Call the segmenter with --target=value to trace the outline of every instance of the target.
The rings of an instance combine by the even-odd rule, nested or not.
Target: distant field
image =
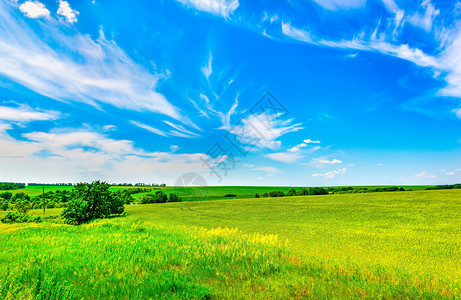
[[[126,206],[127,217],[99,221],[77,227],[68,226],[52,220],[36,225],[0,225],[0,278],[4,278],[8,272],[11,283],[25,286],[21,293],[27,294],[37,280],[38,268],[51,283],[53,274],[81,299],[109,298],[114,293],[124,299],[163,298],[238,298],[243,296],[251,298],[348,298],[355,297],[396,299],[409,298],[461,298],[461,190],[424,191],[249,199],[138,205]],[[224,188],[215,189],[216,195],[238,190],[234,187]],[[47,210],[47,216],[59,213],[59,209]],[[255,189],[247,188],[247,193],[253,193]]]
[[[123,187],[115,186],[110,188],[114,191],[121,189],[145,188],[154,190],[155,189],[161,189],[167,193],[173,192],[178,194],[186,201],[195,201],[229,199],[223,196],[229,194],[236,194],[238,199],[245,198],[253,198],[257,194],[261,195],[264,193],[277,190],[282,191],[285,193],[294,187],[297,191],[300,187],[263,186],[220,186],[198,187],[193,186],[179,187]],[[23,192],[32,196],[38,195],[42,193],[42,186],[26,186],[25,189],[15,190],[9,191],[14,193],[19,192]],[[45,186],[45,192],[60,190],[72,190],[72,186]],[[428,187],[433,187],[431,186],[401,186],[406,189],[410,189],[415,191],[420,190],[424,190]],[[135,194],[132,196],[137,199],[150,192]],[[364,186],[370,189],[382,187],[388,187],[386,186]]]

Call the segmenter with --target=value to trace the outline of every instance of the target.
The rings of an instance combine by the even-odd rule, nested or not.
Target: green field
[[[325,299],[358,297],[375,298],[450,298],[457,299],[461,296],[461,190],[422,191],[247,199],[139,205],[126,206],[127,217],[102,220],[79,226],[64,225],[59,219],[48,219],[42,224],[0,225],[0,299],[30,298],[43,299],[48,295],[59,294],[57,298],[96,299],[217,298],[320,298]],[[208,193],[217,197],[235,191],[235,187],[212,187]],[[251,187],[234,194],[255,194],[255,188]],[[59,209],[47,210],[47,216],[59,215]],[[277,187],[261,187],[265,191],[283,188]],[[40,211],[31,212],[40,215]]]

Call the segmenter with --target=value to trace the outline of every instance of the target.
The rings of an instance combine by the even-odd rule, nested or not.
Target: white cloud
[[[313,143],[317,144],[322,143],[318,140],[315,141],[310,139],[305,139],[303,142],[307,144]]]
[[[77,15],[80,13],[77,11],[72,9],[67,1],[59,0],[59,7],[57,13],[57,14],[65,17],[66,22],[70,23],[74,23],[77,22]]]
[[[4,126],[0,124],[0,166],[0,177],[8,181],[29,182],[69,182],[88,181],[100,179],[112,182],[158,182],[159,178],[163,181],[173,183],[183,172],[199,172],[203,170],[201,159],[207,159],[206,155],[200,153],[184,154],[177,154],[165,152],[149,152],[135,147],[132,141],[111,139],[106,135],[87,129],[76,130],[66,129],[50,132],[31,132],[23,134],[23,139],[17,140],[1,130]]]
[[[282,22],[281,27],[282,25],[282,33],[285,35],[297,40],[310,43],[314,43],[313,39],[311,37],[310,33],[304,30],[299,29],[291,26],[291,24]]]
[[[239,6],[239,0],[175,0],[180,2],[189,7],[192,7],[198,10],[210,13],[219,16],[226,18],[236,10]]]
[[[421,7],[424,11],[423,15],[417,12],[410,17],[408,21],[413,25],[419,27],[420,27],[426,31],[430,31],[432,28],[432,24],[435,18],[440,14],[440,10],[436,9],[435,8],[430,1],[431,0],[424,0],[421,5]]]
[[[342,162],[342,161],[338,159],[334,159],[330,160],[323,158],[314,158],[311,164],[315,164],[316,165],[320,164],[320,165],[337,164],[341,164]]]
[[[266,113],[261,113],[259,114],[252,114],[242,119],[240,123],[230,129],[230,133],[235,135],[244,143],[256,146],[260,148],[268,148],[274,150],[280,147],[281,141],[275,140],[286,134],[303,129],[302,123],[292,124],[294,119],[288,119],[284,120],[277,117],[279,116]]]
[[[459,109],[453,109],[454,114],[455,113],[457,117],[461,119],[461,108],[457,108]]]
[[[203,66],[201,69],[202,72],[207,79],[208,81],[210,76],[212,73],[212,53],[210,52],[207,65]]]
[[[287,151],[292,152],[296,152],[300,150],[300,148],[307,147],[307,144],[303,143],[302,143],[300,144],[299,144],[287,150]]]
[[[356,9],[365,6],[366,2],[366,0],[312,0],[321,6],[326,9],[332,10],[347,9]]]
[[[277,168],[270,166],[265,166],[261,167],[255,167],[249,170],[263,171],[269,173],[276,173],[280,172]]]
[[[38,1],[27,1],[23,3],[22,3],[19,8],[21,12],[25,14],[27,18],[28,17],[31,18],[35,18],[46,17],[46,18],[50,17],[50,11],[46,8],[44,4]]]
[[[341,169],[330,171],[324,174],[312,174],[312,176],[317,177],[324,177],[326,179],[331,179],[337,176],[338,175],[346,173],[347,169],[345,168],[341,168]]]
[[[273,153],[267,154],[264,156],[272,160],[281,162],[286,163],[291,163],[295,162],[304,156],[299,153],[300,152],[285,153],[287,152],[280,152],[276,153]]]
[[[34,121],[54,120],[59,118],[61,114],[59,112],[33,109],[27,106],[21,106],[16,108],[5,106],[0,106],[0,120],[7,121],[19,122],[24,123]]]
[[[445,175],[454,175],[454,172],[452,171],[450,172],[446,172]]]
[[[130,120],[130,123],[136,126],[146,130],[152,133],[163,136],[167,137],[167,133],[158,129],[140,122],[132,120]]]
[[[418,173],[413,176],[414,179],[433,178],[435,178],[438,176],[430,174],[426,171],[421,171],[423,172]]]
[[[120,108],[141,111],[150,111],[164,114],[176,119],[182,119],[177,109],[161,94],[155,91],[158,81],[166,76],[159,74],[151,74],[140,65],[136,64],[114,41],[107,40],[102,31],[98,39],[94,40],[88,35],[83,35],[75,31],[71,34],[65,33],[58,22],[49,22],[40,24],[47,33],[53,37],[54,44],[50,45],[25,22],[17,18],[14,12],[17,8],[16,3],[9,1],[0,1],[0,32],[0,74],[42,95],[61,101],[75,101],[97,106],[101,103],[109,104]]]
[[[461,171],[461,168],[457,168],[456,171]]]

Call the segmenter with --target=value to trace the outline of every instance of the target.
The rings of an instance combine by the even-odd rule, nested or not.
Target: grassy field
[[[261,195],[264,193],[277,190],[282,191],[285,193],[294,187],[297,191],[300,187],[260,186],[217,186],[203,187],[188,186],[184,187],[166,187],[162,188],[158,187],[139,187],[142,188],[151,189],[155,191],[154,189],[161,189],[167,193],[175,193],[181,196],[186,201],[193,201],[216,200],[229,199],[223,196],[229,194],[235,194],[237,199],[252,198],[257,194]],[[42,194],[42,186],[26,186],[25,189],[15,190],[9,191],[13,193],[23,192],[33,197]],[[45,192],[60,190],[72,190],[73,186],[45,186]],[[406,189],[416,191],[423,190],[431,186],[402,186]],[[127,189],[140,188],[138,187],[112,186],[110,190],[115,191],[122,189]],[[151,192],[133,194],[133,198],[137,199]],[[382,187],[388,187],[386,186],[366,186],[370,189]]]
[[[0,298],[23,298],[48,299],[47,295],[59,295],[55,298],[100,299],[113,298],[134,299],[179,298],[183,299],[236,298],[320,298],[324,299],[360,297],[371,298],[450,298],[457,299],[461,296],[461,190],[402,192],[227,200],[126,206],[127,217],[102,220],[76,227],[64,225],[59,219],[49,219],[40,224],[6,225],[0,223]],[[59,214],[59,209],[47,210],[47,216]],[[222,188],[216,190],[216,195],[228,192]],[[255,192],[250,187],[248,193]]]

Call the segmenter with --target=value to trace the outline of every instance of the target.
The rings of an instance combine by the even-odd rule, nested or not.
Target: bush
[[[296,194],[295,188],[294,190],[293,188],[289,190],[287,194],[287,196],[296,196],[297,192]]]
[[[170,193],[168,197],[168,202],[182,202],[182,198],[176,194],[174,193]]]
[[[4,193],[0,193],[0,198],[2,198],[6,200],[10,200],[13,194],[10,192],[2,192]]]
[[[167,194],[162,191],[156,191],[154,195],[154,203],[166,203],[168,199],[168,198]]]
[[[254,198],[260,198],[259,194],[255,194]]]
[[[5,223],[28,223],[33,222],[38,223],[42,222],[42,218],[38,216],[34,217],[26,214],[24,213],[10,212],[0,219],[0,222]]]
[[[27,213],[30,209],[31,208],[30,203],[24,200],[19,200],[14,206],[15,209],[20,213]]]
[[[281,191],[273,191],[269,193],[270,197],[283,197],[286,195]]]
[[[5,202],[1,202],[0,205],[0,210],[4,210],[5,211],[9,209],[9,207],[8,202],[4,201]]]
[[[154,202],[154,197],[150,195],[145,195],[140,199],[140,203],[143,204],[155,203]]]
[[[237,197],[237,195],[233,194],[228,194],[224,195],[224,197]]]
[[[62,215],[66,223],[76,225],[100,218],[107,218],[115,215],[119,215],[124,212],[123,199],[109,190],[110,185],[104,182],[96,181],[90,184],[86,183],[80,183],[74,186],[71,199],[68,203],[68,205],[63,211]]]

